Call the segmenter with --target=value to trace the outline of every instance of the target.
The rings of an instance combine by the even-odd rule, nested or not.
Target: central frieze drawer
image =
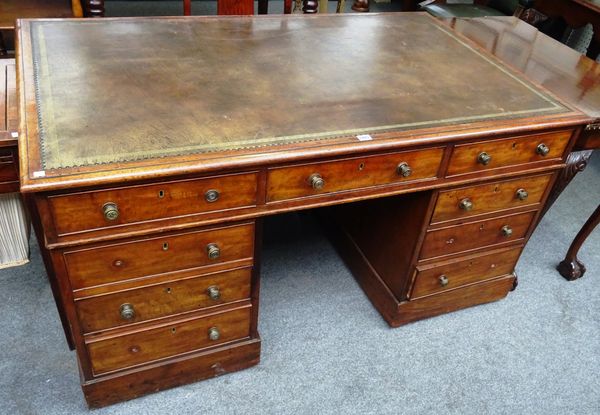
[[[524,238],[537,212],[528,212],[522,214],[518,214],[492,219],[427,231],[421,252],[420,259],[422,260],[441,256],[514,241]]]
[[[451,156],[447,176],[453,176],[530,163],[549,160],[560,160],[571,137],[571,131],[560,131],[550,133],[494,140],[486,140],[475,143],[456,145]]]
[[[104,190],[90,191],[49,197],[48,200],[57,234],[62,235],[84,231],[132,224],[145,221],[157,220],[252,206],[256,205],[257,173],[244,173],[189,180],[174,181],[149,185],[143,185]]]
[[[416,181],[436,178],[443,154],[444,148],[430,149],[353,158],[270,169],[268,173],[267,192],[267,201],[271,202],[363,188],[374,186]]]
[[[251,313],[251,305],[231,311],[164,325],[119,336],[110,337],[100,340],[89,341],[87,345],[93,370],[96,375],[157,360],[190,352],[249,337]]]
[[[72,289],[76,290],[108,283],[206,266],[236,260],[253,258],[254,244],[254,223],[205,230],[168,234],[125,242],[105,244],[97,247],[64,252],[64,257]]]
[[[250,298],[251,268],[240,269],[174,281],[97,296],[76,300],[75,305],[83,331],[87,333],[163,317],[169,315],[192,311],[225,304]]]
[[[431,222],[436,223],[514,208],[539,204],[545,192],[552,175],[547,174],[538,176],[528,177],[454,189],[440,192],[436,204]]]

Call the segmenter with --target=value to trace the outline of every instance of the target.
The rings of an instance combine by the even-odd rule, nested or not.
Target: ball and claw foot
[[[585,265],[581,262],[575,257],[572,261],[567,259],[561,261],[557,267],[558,272],[567,280],[572,281],[581,278],[585,274],[586,270]]]

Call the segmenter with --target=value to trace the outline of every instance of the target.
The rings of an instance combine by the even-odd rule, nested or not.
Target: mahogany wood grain
[[[17,139],[13,134],[17,133],[18,125],[18,120],[16,96],[16,79],[15,68],[13,59],[0,59],[0,193],[6,193],[17,192],[19,189],[19,181]]]
[[[260,341],[257,337],[249,340],[238,342],[213,349],[193,353],[171,359],[167,361],[138,368],[113,375],[109,375],[86,381],[82,385],[87,403],[92,409],[131,399],[147,394],[201,380],[223,375],[253,366],[259,363],[260,357]]]
[[[387,184],[432,179],[437,177],[444,150],[443,148],[434,148],[432,149],[338,160],[330,162],[314,163],[270,169],[268,173],[267,190],[267,202],[272,202],[309,196],[350,190]],[[314,174],[319,174],[325,182],[324,186],[320,189],[311,188],[310,177]],[[402,163],[406,163],[413,170],[409,177],[404,177],[397,172],[397,167]]]
[[[207,230],[199,230],[182,233],[169,233],[141,239],[70,250],[63,253],[72,289],[76,289],[114,282],[187,269],[197,269],[204,266],[253,257],[254,223],[245,224]],[[216,244],[220,250],[220,256],[215,259],[208,258],[207,249],[208,244]]]
[[[513,274],[452,290],[436,295],[428,296],[399,304],[398,309],[397,316],[390,325],[395,327],[423,319],[474,306],[499,300],[505,297],[512,290],[516,278]]]
[[[535,216],[536,212],[528,212],[491,219],[473,222],[461,225],[456,225],[434,230],[428,230],[423,245],[420,255],[421,260],[434,258],[461,252],[466,252],[487,247],[519,241],[525,238]],[[505,226],[509,226],[513,233],[509,236],[504,236],[501,229]]]
[[[481,185],[466,187],[439,192],[438,198],[431,222],[432,224],[451,220],[477,216],[485,213],[498,212],[514,208],[536,206],[540,204],[552,176],[551,174],[536,176],[529,176],[516,179],[489,183]],[[466,199],[470,200],[473,207],[469,210],[461,208],[459,203]],[[525,190],[528,195],[524,200],[519,199],[516,192],[521,189]]]
[[[198,179],[177,181],[138,186],[57,195],[48,197],[49,207],[53,215],[55,228],[58,236],[89,230],[114,227],[141,222],[166,219],[174,217],[187,217],[219,211],[223,211],[256,205],[257,176],[255,172],[241,174],[227,175]],[[110,202],[116,203],[119,213],[117,220],[107,220],[103,214],[103,205]],[[207,191],[218,191],[218,199],[211,201],[206,199]]]
[[[561,159],[572,135],[572,131],[559,131],[559,132],[499,140],[489,140],[474,144],[456,145],[453,152],[447,174],[451,176],[489,170],[512,165],[517,165],[552,159]],[[491,155],[491,161],[486,165],[478,162],[478,157],[483,151]],[[544,144],[549,147],[549,153],[545,156],[538,154],[535,150],[539,144]]]
[[[482,255],[474,255],[428,266],[418,266],[414,283],[410,296],[411,300],[421,297],[442,292],[478,282],[513,273],[517,261],[520,255],[522,246],[506,250],[487,252]],[[440,284],[440,278],[443,274],[447,280],[446,285]]]
[[[186,321],[159,326],[127,335],[108,338],[87,343],[94,373],[101,374],[132,366],[207,348],[233,341],[249,338],[249,333],[251,306],[247,306],[235,310]],[[219,338],[215,340],[209,339],[209,329],[216,327],[220,334]]]
[[[250,281],[251,269],[245,268],[197,277],[176,280],[156,285],[146,286],[141,284],[136,288],[109,294],[76,300],[75,304],[82,328],[86,333],[156,319],[161,317],[214,307],[220,305],[250,298]],[[134,317],[129,319],[123,319],[120,314],[120,308],[122,304],[130,304],[135,313]],[[219,292],[219,298],[215,299],[211,298],[208,293],[208,287],[216,287]]]
[[[217,0],[217,15],[254,15],[254,0]]]

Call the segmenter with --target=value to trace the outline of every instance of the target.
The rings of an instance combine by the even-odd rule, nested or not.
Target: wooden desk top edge
[[[26,192],[51,191],[60,189],[136,181],[194,173],[199,174],[248,168],[339,155],[347,155],[368,151],[381,151],[405,148],[486,136],[516,135],[528,131],[575,126],[589,123],[591,118],[560,99],[556,100],[571,111],[528,118],[502,120],[493,122],[485,121],[434,128],[373,134],[373,141],[357,142],[354,136],[322,141],[318,146],[313,142],[285,144],[262,148],[258,151],[240,151],[232,150],[152,159],[132,162],[107,164],[105,169],[88,172],[81,168],[60,169],[61,177],[44,177],[45,172],[37,173],[31,170],[28,158],[39,156],[39,147],[30,145],[32,136],[37,136],[37,116],[34,109],[36,100],[31,90],[25,90],[25,79],[32,76],[30,39],[27,31],[19,30],[29,25],[29,20],[19,20],[17,26],[18,32],[17,65],[24,69],[18,83],[19,104],[21,112],[20,129],[21,191]],[[217,17],[211,16],[177,17],[158,16],[154,17],[132,17],[107,19],[122,21],[136,20],[223,19],[255,19],[255,16],[240,17],[236,16]],[[497,59],[462,36],[466,42],[497,62]],[[292,18],[272,15],[259,18],[273,19]],[[77,20],[81,19],[35,19],[35,21]],[[553,97],[554,95],[539,87],[541,91]],[[303,16],[303,18],[320,18],[313,16]],[[440,26],[446,26],[431,17]]]

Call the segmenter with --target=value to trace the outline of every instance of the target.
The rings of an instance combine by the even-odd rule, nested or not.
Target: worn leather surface
[[[32,36],[43,167],[48,169],[151,158],[172,155],[245,148],[391,130],[403,130],[476,121],[522,117],[567,111],[564,107],[452,35],[424,13],[380,15],[299,16],[169,19],[161,18],[51,21],[32,22]]]

